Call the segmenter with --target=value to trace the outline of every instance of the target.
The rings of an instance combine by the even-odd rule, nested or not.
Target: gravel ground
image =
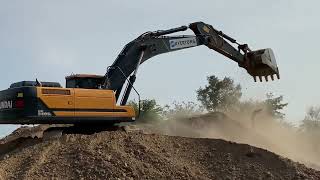
[[[217,139],[193,138],[169,136],[153,134],[145,134],[140,131],[127,132],[123,130],[106,131],[90,135],[74,134],[66,134],[54,139],[20,138],[0,141],[0,179],[320,179],[320,172],[306,167],[303,165],[284,158],[268,151],[243,144],[239,144]],[[21,133],[14,132],[17,134],[21,137]]]

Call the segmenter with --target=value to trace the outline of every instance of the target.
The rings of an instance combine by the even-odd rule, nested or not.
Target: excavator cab
[[[66,77],[66,88],[75,88],[92,89],[101,89],[102,87],[103,80],[104,76],[95,75],[85,74],[78,74],[74,75],[71,75]]]

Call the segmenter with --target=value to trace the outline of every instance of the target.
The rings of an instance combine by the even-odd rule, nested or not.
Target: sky
[[[12,0],[0,0],[0,89],[6,89],[13,82],[24,80],[56,81],[65,84],[64,76],[74,73],[104,74],[107,67],[111,65],[125,44],[129,42],[144,32],[172,28],[198,21],[202,21],[209,24],[236,39],[240,42],[249,44],[251,49],[273,48],[279,68],[281,79],[273,82],[255,83],[245,70],[239,68],[237,64],[214,51],[204,46],[161,55],[151,59],[144,63],[139,70],[135,86],[143,99],[154,98],[161,104],[169,104],[175,101],[196,101],[196,90],[206,85],[206,76],[215,75],[221,78],[227,76],[232,78],[243,87],[243,99],[264,99],[266,93],[271,92],[278,96],[282,94],[289,105],[285,111],[288,121],[295,122],[302,120],[308,107],[319,104],[320,96],[318,78],[320,74],[319,67],[318,47],[320,27],[319,19],[320,13],[318,9],[320,2],[315,0],[304,1],[296,0],[272,0],[266,1],[248,0],[240,1],[226,0],[222,1],[212,0],[199,0],[195,1],[175,0],[149,1],[151,0],[96,0],[92,1],[78,0],[61,1],[33,0],[24,1]],[[0,136],[8,133],[17,127],[0,125]],[[191,30],[178,34],[193,34]]]

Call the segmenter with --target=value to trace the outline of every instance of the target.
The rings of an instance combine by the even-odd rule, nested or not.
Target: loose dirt
[[[196,138],[161,135],[128,128],[101,132],[90,135],[76,134],[65,134],[60,137],[52,138],[28,138],[32,131],[40,132],[47,127],[37,127],[25,128],[18,130],[8,137],[0,141],[0,179],[320,179],[320,172],[265,150],[244,144],[239,144],[219,139]]]

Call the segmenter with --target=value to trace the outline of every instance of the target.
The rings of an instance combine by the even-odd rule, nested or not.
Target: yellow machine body
[[[37,87],[37,95],[40,100],[46,105],[48,109],[52,110],[55,116],[72,117],[127,117],[131,118],[135,117],[135,113],[134,109],[130,106],[117,106],[114,93],[112,90],[94,89],[63,88]]]
[[[3,106],[0,111],[0,124],[110,124],[124,122],[130,122],[134,121],[136,116],[134,108],[130,106],[117,106],[116,101],[115,92],[111,90],[101,89],[70,88],[54,87],[27,86],[11,88],[1,92],[6,93],[6,97],[11,97],[3,101],[8,106]]]

